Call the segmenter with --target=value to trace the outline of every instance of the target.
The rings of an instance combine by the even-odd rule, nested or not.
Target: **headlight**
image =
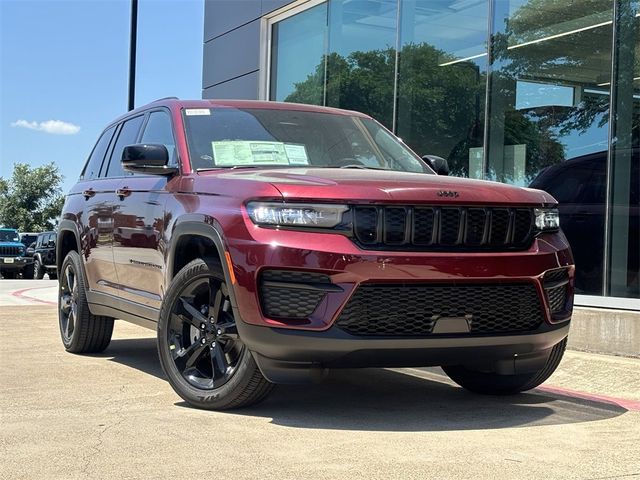
[[[535,222],[536,228],[540,231],[545,231],[556,230],[560,228],[559,212],[557,208],[534,208]]]
[[[343,213],[349,209],[344,205],[322,204],[296,204],[252,202],[247,205],[248,213],[252,221],[259,225],[284,226],[301,226],[306,227],[329,228],[335,227],[341,222]]]

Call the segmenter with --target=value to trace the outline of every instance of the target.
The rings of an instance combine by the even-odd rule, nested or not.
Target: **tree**
[[[11,228],[16,228],[21,231],[40,231],[53,229],[61,212],[64,202],[61,186],[63,178],[57,166],[53,163],[33,168],[23,163],[15,163],[11,179],[0,178],[0,225]]]

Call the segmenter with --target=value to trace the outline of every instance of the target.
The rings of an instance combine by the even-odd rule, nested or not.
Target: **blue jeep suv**
[[[33,262],[33,258],[26,255],[26,249],[25,244],[21,243],[19,234],[17,230],[13,229],[2,228],[0,231],[0,275],[6,279],[13,279],[21,272],[23,278],[33,278],[34,267]]]

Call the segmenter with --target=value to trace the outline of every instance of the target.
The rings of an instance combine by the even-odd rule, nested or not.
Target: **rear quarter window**
[[[98,140],[91,154],[81,175],[80,179],[93,179],[98,177],[103,162],[107,151],[115,130],[115,127],[111,127],[102,134]]]

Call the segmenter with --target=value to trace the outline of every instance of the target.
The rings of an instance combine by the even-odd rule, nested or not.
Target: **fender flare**
[[[212,241],[218,253],[226,283],[229,285],[229,293],[231,304],[235,314],[238,315],[237,306],[237,302],[235,296],[235,287],[231,279],[233,278],[229,270],[226,255],[228,251],[221,233],[221,228],[218,223],[211,217],[197,219],[186,219],[181,221],[178,219],[172,231],[165,259],[166,269],[166,284],[169,285],[173,277],[174,262],[177,246],[181,237],[188,235],[202,236]]]
[[[61,241],[62,235],[66,232],[73,232],[76,242],[77,250],[82,259],[82,248],[81,244],[79,231],[76,223],[71,220],[64,219],[59,222],[58,229],[56,237],[56,260],[57,270],[59,270],[61,266],[64,259],[61,254],[62,243]],[[82,261],[83,267],[84,269],[84,261]]]

